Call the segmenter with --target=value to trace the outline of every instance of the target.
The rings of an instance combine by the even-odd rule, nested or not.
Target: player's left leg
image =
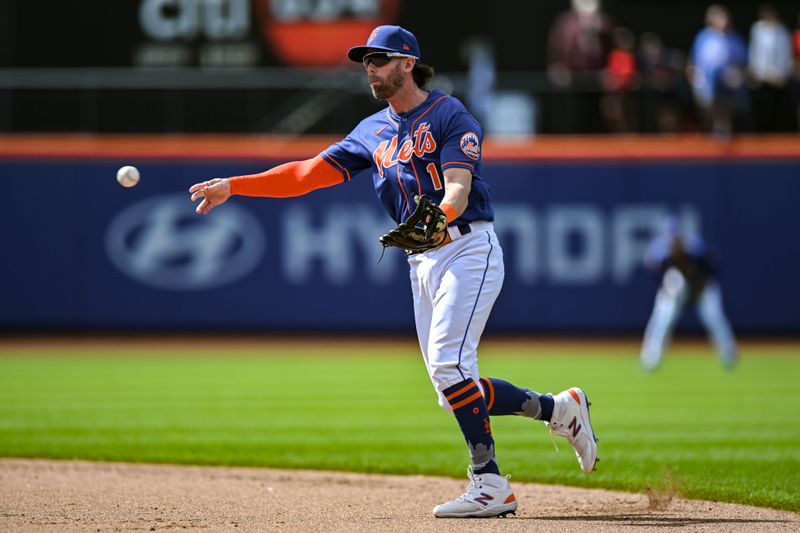
[[[490,416],[518,415],[547,422],[551,419],[554,403],[552,395],[543,395],[528,389],[518,387],[507,381],[497,378],[480,377],[480,381]]]
[[[544,421],[551,428],[551,433],[565,437],[575,451],[580,467],[587,473],[594,471],[598,458],[597,439],[592,428],[589,412],[589,400],[580,388],[575,387],[554,396],[549,394],[543,395],[531,390],[520,388],[502,379],[482,377],[480,381],[484,392],[490,416],[516,415]]]
[[[721,293],[717,284],[713,282],[709,282],[700,295],[697,304],[698,314],[706,329],[710,334],[720,360],[725,367],[729,369],[733,368],[738,360],[738,352],[734,336],[731,328],[723,310]]]

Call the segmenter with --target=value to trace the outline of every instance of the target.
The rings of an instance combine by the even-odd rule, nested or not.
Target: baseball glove
[[[391,246],[403,249],[409,254],[420,253],[429,250],[438,246],[445,240],[447,224],[446,216],[440,207],[431,202],[425,195],[413,198],[417,204],[416,209],[406,221],[379,238],[380,242],[384,248]]]

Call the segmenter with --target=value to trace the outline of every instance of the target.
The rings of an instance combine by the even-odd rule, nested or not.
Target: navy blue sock
[[[486,401],[489,413],[493,416],[514,415],[525,416],[539,420],[550,421],[554,403],[551,396],[543,395],[527,389],[520,388],[504,380],[496,378],[481,378],[481,383],[486,394]]]
[[[547,422],[551,421],[554,405],[554,401],[552,396],[548,395],[540,395],[539,400],[541,408],[541,415],[539,419]]]
[[[468,446],[473,470],[475,474],[489,473],[500,474],[496,460],[489,414],[485,400],[478,385],[473,380],[465,380],[442,391],[450,405]]]

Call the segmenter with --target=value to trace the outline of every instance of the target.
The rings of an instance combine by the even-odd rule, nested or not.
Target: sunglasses
[[[388,64],[393,58],[398,57],[410,57],[403,54],[397,53],[373,53],[366,56],[361,60],[365,68],[372,64],[379,68],[384,66]]]

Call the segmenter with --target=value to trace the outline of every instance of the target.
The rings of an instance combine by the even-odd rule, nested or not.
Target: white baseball
[[[140,178],[140,174],[137,168],[133,166],[122,166],[117,172],[117,180],[120,185],[127,188],[135,186],[139,182]]]

